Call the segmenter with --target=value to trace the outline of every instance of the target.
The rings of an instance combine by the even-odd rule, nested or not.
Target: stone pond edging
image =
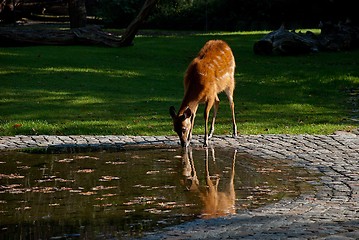
[[[221,239],[225,238],[234,239],[359,239],[359,136],[350,132],[332,135],[242,135],[235,139],[229,136],[214,136],[209,142],[212,147],[230,147],[257,157],[289,160],[296,166],[304,167],[310,170],[321,173],[319,182],[314,185],[316,191],[304,194],[295,199],[286,199],[255,210],[241,211],[234,215],[216,219],[206,220],[198,220],[167,228],[160,232],[144,235],[145,239]],[[41,149],[67,151],[74,149],[120,149],[128,147],[179,147],[177,136],[93,136],[87,135],[65,136],[0,136],[0,151],[4,151],[24,149]],[[202,146],[202,136],[194,136],[193,146]]]

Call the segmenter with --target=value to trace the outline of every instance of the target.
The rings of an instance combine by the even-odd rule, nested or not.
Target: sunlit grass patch
[[[326,134],[341,130],[348,130],[358,127],[358,123],[350,120],[356,103],[349,90],[359,88],[359,51],[312,54],[292,57],[270,56],[255,56],[252,49],[254,42],[262,37],[265,32],[237,32],[233,33],[218,33],[164,37],[144,37],[136,38],[134,46],[127,48],[111,48],[80,46],[59,47],[55,46],[44,46],[20,48],[0,48],[0,135],[29,134],[59,134],[63,135],[76,134],[160,135],[174,134],[168,110],[172,104],[178,109],[183,96],[183,75],[189,63],[196,55],[205,42],[211,39],[222,39],[228,42],[234,53],[236,61],[236,80],[235,99],[238,128],[241,134],[294,133]],[[231,115],[225,94],[220,94],[221,103],[217,119],[215,134],[231,134]],[[203,106],[200,106],[196,120],[194,134],[203,134]]]
[[[141,76],[138,72],[122,70],[106,69],[100,68],[102,69],[94,68],[82,68],[62,67],[45,67],[47,68],[42,68],[39,70],[46,72],[53,72],[72,73],[86,73],[105,74],[109,74],[113,76],[123,76],[128,77]]]

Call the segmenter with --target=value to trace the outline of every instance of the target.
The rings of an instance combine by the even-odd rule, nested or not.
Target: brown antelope
[[[219,99],[217,94],[224,91],[227,95],[232,113],[233,131],[233,136],[237,137],[237,128],[235,120],[235,116],[233,96],[235,85],[234,75],[235,65],[234,57],[230,48],[224,41],[218,40],[209,40],[204,46],[190,64],[187,69],[184,79],[184,89],[185,91],[183,100],[177,115],[174,106],[170,106],[170,114],[173,120],[174,130],[179,136],[182,147],[187,147],[190,142],[196,114],[199,103],[205,103],[204,117],[205,121],[204,146],[208,146],[208,139],[212,137],[214,130],[214,125],[219,105]],[[214,107],[213,117],[209,134],[208,133],[208,120],[210,111],[213,105]]]

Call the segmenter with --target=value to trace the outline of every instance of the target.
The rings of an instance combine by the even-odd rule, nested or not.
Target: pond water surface
[[[232,214],[242,209],[255,208],[286,198],[293,198],[312,188],[305,180],[314,179],[305,169],[290,167],[287,161],[270,160],[254,158],[231,149],[173,149],[126,150],[117,152],[99,152],[68,154],[34,154],[14,152],[0,152],[0,239],[69,239],[84,238],[93,239],[120,238],[126,236],[140,236],[143,232],[156,230],[166,226],[173,225],[199,218],[211,218]]]

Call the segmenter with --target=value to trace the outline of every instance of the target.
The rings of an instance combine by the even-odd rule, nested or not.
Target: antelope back
[[[200,51],[195,59],[190,64],[186,72],[184,82],[186,92],[192,92],[195,88],[199,91],[195,94],[202,95],[213,95],[222,91],[229,87],[234,88],[234,78],[235,62],[233,54],[228,44],[221,40],[209,40]]]

